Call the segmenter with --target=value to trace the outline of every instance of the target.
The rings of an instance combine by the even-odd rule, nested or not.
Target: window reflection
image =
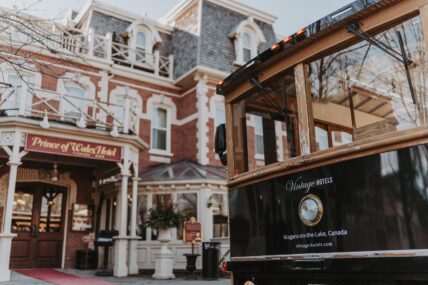
[[[52,191],[46,191],[42,198],[39,227],[39,232],[61,232],[61,226],[62,204],[63,194],[58,192]]]
[[[395,50],[400,51],[398,40],[396,32],[400,31],[403,37],[408,55],[413,62],[410,68],[418,105],[413,102],[403,63],[394,58],[370,43],[363,41],[350,47],[320,59],[310,64],[310,75],[313,112],[315,123],[315,129],[318,149],[324,149],[327,145],[331,147],[380,135],[391,132],[417,127],[427,123],[427,92],[425,81],[426,68],[423,36],[419,17],[415,17],[375,36],[378,40]],[[324,124],[320,129],[319,123]]]
[[[138,213],[137,220],[137,235],[142,237],[142,240],[146,240],[146,228],[144,224],[147,220],[148,215],[147,206],[147,195],[138,195],[138,205],[137,209]]]
[[[215,238],[228,237],[229,233],[228,230],[229,220],[228,222],[229,216],[227,202],[227,195],[223,194],[213,194],[212,199],[213,221],[213,237]]]
[[[186,218],[183,220],[187,220],[193,217],[197,218],[197,194],[195,193],[178,193],[177,196],[177,212],[183,215]],[[183,239],[183,225],[184,224],[180,223],[178,228],[177,229],[177,239],[179,240]]]
[[[173,205],[172,195],[170,194],[153,194],[152,199],[152,206],[153,208],[162,207],[172,207]],[[153,229],[152,227],[152,240],[157,240],[158,234],[158,233],[157,229]]]
[[[19,192],[14,194],[13,208],[12,219],[12,232],[30,232],[31,230],[33,211],[33,206],[34,196],[35,195],[23,192]]]

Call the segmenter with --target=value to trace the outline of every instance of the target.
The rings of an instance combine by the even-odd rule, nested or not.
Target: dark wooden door
[[[54,186],[46,184],[29,184],[17,184],[17,189],[14,198],[14,207],[12,219],[12,230],[17,236],[12,240],[11,261],[11,268],[54,268],[61,267],[66,205],[66,189],[62,187]]]

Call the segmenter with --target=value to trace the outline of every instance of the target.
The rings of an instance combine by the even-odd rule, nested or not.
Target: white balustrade
[[[130,102],[120,105],[73,96],[48,90],[38,89],[28,86],[23,86],[13,87],[5,86],[0,88],[0,116],[14,117],[18,116],[42,119],[46,113],[50,121],[73,123],[76,124],[83,115],[88,128],[92,128],[109,131],[116,125],[119,131],[126,134],[133,134],[138,135],[139,129],[139,115],[131,106]]]
[[[173,56],[166,57],[162,56],[157,49],[152,53],[140,48],[132,48],[127,44],[113,42],[111,32],[104,35],[97,34],[95,30],[91,29],[86,33],[78,29],[63,26],[57,23],[49,24],[46,22],[40,22],[41,24],[34,25],[26,29],[24,24],[18,27],[12,25],[3,27],[6,24],[0,24],[0,38],[8,40],[14,47],[41,46],[47,49],[54,54],[63,54],[67,55],[71,58],[75,57],[84,59],[90,58],[102,61],[108,64],[115,64],[124,66],[144,72],[151,73],[160,77],[172,79],[173,75]],[[9,39],[14,39],[13,44]]]

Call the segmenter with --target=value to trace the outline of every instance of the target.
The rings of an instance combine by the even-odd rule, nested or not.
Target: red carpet
[[[33,278],[60,285],[77,285],[75,284],[82,285],[114,285],[114,283],[103,281],[98,280],[93,278],[85,278],[65,273],[61,272],[51,269],[23,269],[21,270],[13,270],[19,273]]]

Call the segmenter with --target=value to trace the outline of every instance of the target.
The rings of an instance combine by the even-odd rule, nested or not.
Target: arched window
[[[257,56],[260,44],[265,43],[266,40],[262,31],[259,26],[255,23],[253,18],[251,17],[243,21],[235,27],[229,35],[230,38],[234,40],[235,52],[236,58],[234,64],[240,65],[244,64],[256,56]]]
[[[58,80],[57,91],[61,95],[59,99],[61,117],[62,115],[64,119],[70,119],[74,120],[80,118],[84,114],[88,112],[88,108],[91,102],[95,99],[95,95],[96,89],[94,84],[88,76],[83,76],[78,73],[66,73],[63,77]]]
[[[137,90],[121,86],[117,86],[110,94],[110,113],[113,118],[115,123],[120,127],[124,128],[123,131],[126,132],[131,131],[138,134],[139,128],[139,124],[142,111],[142,100]],[[128,111],[128,117],[126,117],[126,111]]]

